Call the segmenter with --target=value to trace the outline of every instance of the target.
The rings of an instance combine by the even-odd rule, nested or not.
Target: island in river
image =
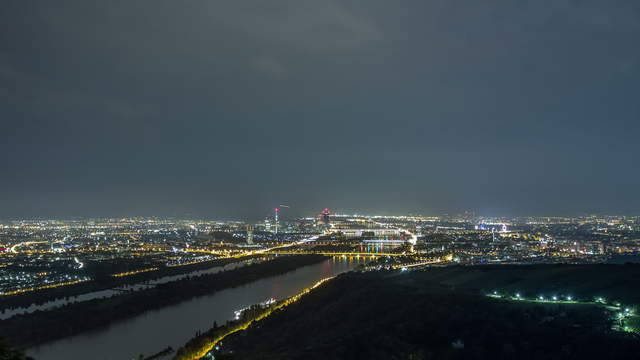
[[[206,274],[177,281],[159,284],[153,287],[111,298],[91,300],[67,305],[59,308],[15,316],[9,319],[0,321],[0,338],[5,338],[12,345],[19,348],[24,348],[108,326],[121,320],[135,316],[150,310],[158,309],[185,301],[191,298],[242,285],[264,278],[288,272],[301,267],[323,261],[326,257],[318,255],[306,255],[302,256],[281,256],[271,260],[213,274]]]

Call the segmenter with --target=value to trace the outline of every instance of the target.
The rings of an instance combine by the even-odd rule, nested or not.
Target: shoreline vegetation
[[[619,327],[634,327],[633,305],[640,303],[640,289],[634,285],[640,273],[640,265],[564,265],[500,265],[432,267],[424,269],[351,272],[339,276],[282,311],[277,311],[244,331],[231,334],[215,346],[215,359],[352,359],[451,359],[472,358],[567,359],[590,358],[625,359],[640,350],[640,336],[630,331],[620,331]],[[495,289],[500,294],[519,294],[533,301],[497,301],[490,296]],[[574,306],[573,300],[589,300],[594,296],[616,306]],[[621,319],[620,313],[627,310],[616,303],[628,304],[630,316]],[[564,302],[553,300],[564,295]]]
[[[226,337],[233,334],[246,329],[275,312],[299,300],[305,295],[309,293],[334,277],[329,277],[321,280],[309,287],[304,289],[295,295],[276,302],[269,306],[254,305],[242,312],[242,316],[237,320],[229,321],[223,326],[218,326],[214,323],[213,327],[207,331],[198,335],[190,340],[181,348],[179,348],[173,360],[197,360],[205,356],[211,351]]]
[[[151,288],[121,295],[113,298],[91,300],[67,305],[59,308],[20,315],[0,321],[0,338],[5,338],[9,344],[22,349],[109,326],[119,321],[139,315],[145,312],[176,304],[198,296],[209,295],[222,290],[239,286],[261,279],[286,273],[301,267],[313,264],[325,260],[326,256],[314,255],[280,256],[270,260],[215,274],[205,274],[173,282],[161,284]]]
[[[152,360],[159,359],[168,355],[175,351],[174,350],[171,346],[168,346],[168,347],[159,352],[148,357],[143,358],[143,360]]]
[[[222,266],[247,260],[262,257],[261,255],[251,255],[246,257],[236,258],[219,258],[204,262],[175,267],[164,266],[154,271],[136,273],[129,276],[112,276],[119,273],[111,273],[115,269],[104,273],[100,271],[95,274],[91,274],[94,278],[93,280],[81,282],[73,285],[57,287],[12,295],[4,295],[0,296],[2,307],[0,311],[4,311],[34,305],[41,305],[50,301],[62,300],[88,293],[112,289],[143,282],[152,281],[163,277],[170,276],[180,275],[199,270],[206,270],[210,268]]]

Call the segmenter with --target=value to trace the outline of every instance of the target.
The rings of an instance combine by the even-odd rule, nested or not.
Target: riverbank
[[[254,359],[385,359],[470,358],[567,359],[590,358],[625,359],[640,351],[640,338],[635,334],[611,330],[618,325],[608,309],[595,306],[578,306],[563,303],[509,302],[496,301],[486,296],[486,289],[497,289],[511,294],[515,290],[540,294],[571,294],[572,299],[600,295],[630,304],[640,295],[635,283],[640,273],[640,265],[510,265],[504,266],[454,266],[421,270],[353,272],[338,277],[281,311],[275,312],[244,331],[232,334],[217,344],[220,348],[216,358],[249,360]]]
[[[260,257],[253,257],[232,262],[224,262],[218,266],[208,267],[201,269],[195,269],[189,272],[183,272],[173,275],[169,275],[145,280],[138,282],[130,282],[126,284],[105,289],[62,298],[58,298],[41,303],[31,305],[27,307],[22,307],[0,310],[0,320],[5,320],[17,315],[32,313],[36,311],[45,311],[75,303],[98,299],[104,299],[122,295],[133,292],[151,288],[164,283],[181,280],[185,278],[226,271],[251,264],[261,262],[273,258],[273,256],[262,256]]]
[[[311,286],[302,290],[301,292],[293,296],[264,307],[256,305],[251,307],[245,311],[240,319],[227,322],[223,327],[214,326],[206,332],[195,337],[177,351],[174,360],[197,360],[203,357],[213,350],[215,346],[227,337],[237,332],[245,330],[251,326],[257,325],[256,323],[267,317],[276,311],[284,308],[300,299],[329,280],[333,279],[333,277],[320,280]]]
[[[237,311],[261,303],[266,304],[293,296],[321,279],[338,275],[356,268],[367,260],[332,257],[323,261],[300,267],[285,273],[264,278],[232,288],[226,289],[134,316],[105,327],[29,348],[26,353],[38,360],[81,359],[95,358],[98,353],[101,360],[112,360],[135,359],[157,353],[168,346],[178,349],[188,342],[190,338],[203,333],[217,324],[222,325],[231,320],[238,318]],[[167,360],[175,354],[161,358]]]
[[[629,253],[631,254],[627,254],[613,255],[608,258],[607,263],[612,264],[617,264],[636,263],[636,264],[640,263],[640,253]]]
[[[0,312],[5,312],[19,308],[27,308],[34,305],[38,306],[50,302],[55,302],[89,293],[103,291],[115,288],[120,288],[129,286],[133,284],[149,281],[153,281],[164,277],[173,276],[177,276],[199,270],[203,270],[260,257],[260,255],[252,255],[240,258],[221,258],[215,259],[205,262],[180,266],[159,266],[156,270],[152,271],[135,273],[129,276],[119,276],[88,274],[92,276],[93,280],[82,282],[68,286],[45,289],[14,295],[0,295],[0,299],[1,303]]]
[[[104,327],[145,312],[181,302],[189,299],[249,283],[260,279],[285,273],[294,269],[319,262],[327,258],[320,256],[287,256],[225,272],[213,274],[207,274],[196,277],[158,285],[153,288],[147,289],[113,298],[94,300],[73,304],[49,311],[17,316],[7,320],[0,321],[0,337],[4,337],[14,346],[24,348]]]

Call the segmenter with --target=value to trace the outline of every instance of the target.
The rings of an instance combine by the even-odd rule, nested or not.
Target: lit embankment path
[[[84,282],[91,281],[88,279],[81,279],[77,280],[65,282],[50,284],[34,287],[15,290],[4,292],[0,292],[0,296],[10,296],[35,291],[60,287],[78,284]]]
[[[420,262],[405,264],[401,264],[395,265],[391,268],[396,269],[400,269],[404,271],[410,268],[426,266],[430,265],[441,264],[447,260],[438,259],[434,259],[436,260],[431,260]]]
[[[613,320],[618,321],[620,326],[619,330],[632,333],[640,334],[640,328],[636,328],[629,325],[630,320],[637,325],[640,319],[635,310],[632,306],[626,307],[618,303],[609,304],[601,297],[595,298],[595,301],[583,301],[575,300],[570,296],[565,296],[564,299],[560,296],[553,296],[549,297],[541,296],[534,298],[527,298],[518,293],[513,296],[503,295],[499,294],[496,290],[492,293],[486,295],[492,298],[516,302],[520,302],[546,304],[582,305],[600,306],[614,312]]]
[[[225,338],[237,332],[245,330],[251,326],[255,321],[259,321],[267,317],[277,310],[281,309],[297,301],[305,295],[309,293],[331,279],[335,278],[335,276],[320,280],[310,287],[304,289],[297,294],[279,302],[267,309],[259,315],[251,319],[230,325],[228,329],[222,333],[211,339],[200,349],[194,354],[182,356],[176,356],[175,360],[198,360],[205,356],[221,341]]]

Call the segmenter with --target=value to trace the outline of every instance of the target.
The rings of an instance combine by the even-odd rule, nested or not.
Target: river
[[[218,266],[202,270],[196,270],[188,273],[166,276],[151,280],[122,286],[117,289],[107,289],[64,298],[59,298],[40,304],[33,304],[28,307],[10,308],[0,312],[0,320],[4,320],[20,314],[31,313],[35,311],[43,311],[48,310],[72,303],[87,301],[95,299],[107,298],[120,295],[125,292],[138,291],[164,283],[181,280],[190,276],[197,276],[207,274],[211,274],[223,271],[227,271],[248,265],[264,261],[271,257],[267,257],[250,259],[227,264],[222,266]]]
[[[198,330],[204,331],[212,327],[214,321],[221,324],[234,318],[234,311],[266,300],[270,298],[281,299],[291,296],[321,279],[353,269],[364,260],[341,258],[336,257],[280,275],[260,280],[238,287],[217,292],[211,295],[191,299],[178,304],[145,313],[117,323],[107,328],[47,343],[27,350],[27,354],[39,360],[77,359],[120,360],[137,359],[140,354],[147,356],[154,354],[169,346],[176,349],[185,344]]]
[[[615,264],[636,263],[640,263],[640,254],[636,253],[632,254],[622,255],[614,255],[609,258],[607,262],[607,263],[611,264]]]

